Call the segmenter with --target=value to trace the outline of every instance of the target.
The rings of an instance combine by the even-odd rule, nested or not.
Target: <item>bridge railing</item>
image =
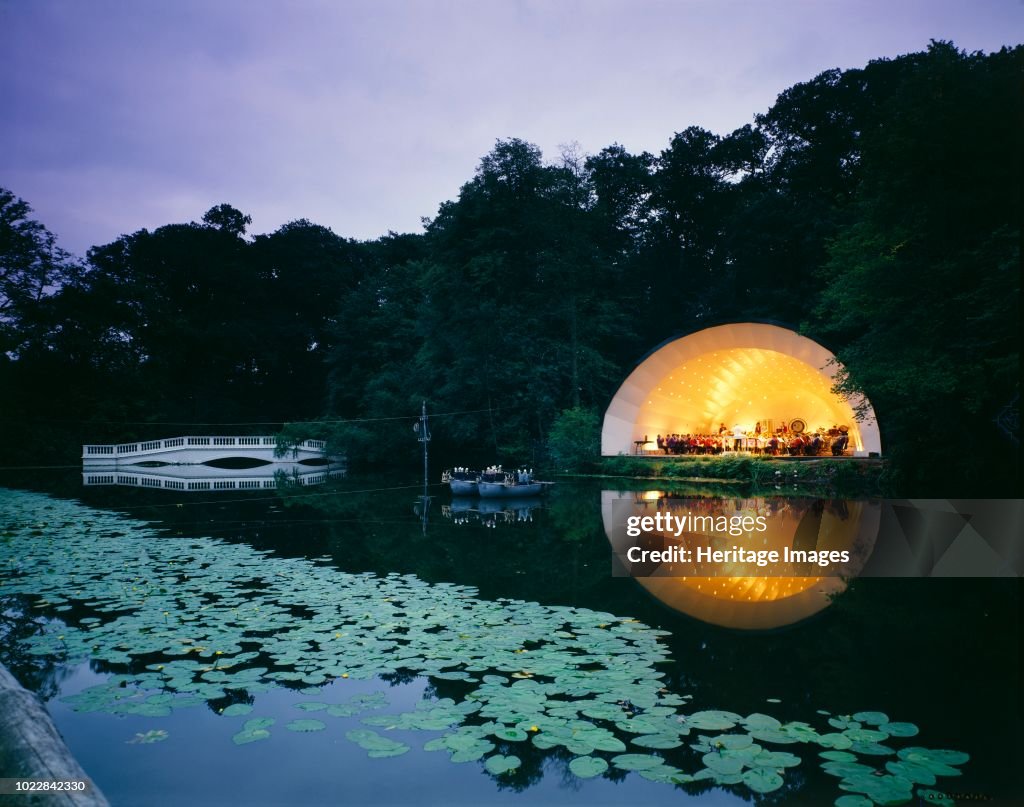
[[[177,449],[219,450],[230,447],[237,447],[248,449],[272,450],[276,448],[277,438],[272,436],[184,436],[157,440],[115,444],[89,444],[83,445],[82,459],[115,459],[159,453]],[[306,440],[297,444],[296,448],[323,452],[326,448],[326,440]]]

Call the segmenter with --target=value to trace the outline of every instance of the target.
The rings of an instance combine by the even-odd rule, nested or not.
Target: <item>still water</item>
[[[562,482],[544,500],[509,503],[455,499],[437,489],[426,510],[402,479],[333,479],[316,488],[294,483],[268,490],[180,492],[81,485],[81,479],[48,478],[7,484],[0,494],[0,592],[4,605],[2,660],[25,685],[39,692],[75,755],[114,804],[406,804],[575,803],[830,804],[847,790],[895,803],[912,787],[915,800],[945,804],[938,792],[1010,802],[1022,793],[1015,768],[1019,753],[1019,584],[1016,580],[860,579],[829,588],[804,583],[814,607],[778,609],[789,593],[734,596],[709,598],[677,583],[615,577],[601,507],[611,497],[651,494],[639,482]],[[859,512],[871,503],[831,502],[837,512]],[[707,488],[674,493],[708,496]]]

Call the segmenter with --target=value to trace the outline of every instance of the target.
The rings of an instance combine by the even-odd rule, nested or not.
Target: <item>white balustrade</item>
[[[82,458],[85,463],[94,465],[117,464],[119,460],[130,459],[134,462],[153,460],[187,464],[207,461],[213,459],[236,457],[263,459],[273,462],[299,458],[308,459],[326,457],[326,441],[309,439],[299,442],[281,458],[276,457],[277,438],[273,436],[184,436],[164,439],[109,445],[83,444]]]

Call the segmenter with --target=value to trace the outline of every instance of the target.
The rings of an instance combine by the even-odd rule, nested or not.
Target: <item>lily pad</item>
[[[298,719],[293,720],[286,724],[286,729],[296,732],[314,732],[323,730],[327,727],[323,722],[313,719]]]
[[[499,775],[507,773],[520,767],[521,761],[519,757],[512,755],[508,756],[498,755],[489,756],[485,761],[485,767],[492,775]]]
[[[507,727],[503,726],[495,730],[492,734],[499,739],[514,742],[519,742],[527,740],[529,736],[525,730],[513,727]]]
[[[592,778],[605,772],[608,767],[608,763],[603,759],[596,757],[587,756],[583,757],[576,757],[570,763],[569,767],[573,774],[581,778]]]
[[[240,703],[228,705],[221,713],[222,715],[228,717],[243,716],[251,713],[253,709],[251,705]]]
[[[910,737],[915,736],[919,733],[919,729],[915,724],[906,722],[890,722],[878,725],[878,730],[894,737]]]
[[[613,765],[624,770],[637,771],[651,768],[663,764],[663,760],[659,757],[647,754],[621,754],[612,758]]]
[[[740,718],[733,713],[715,710],[706,710],[686,716],[686,721],[690,727],[700,730],[715,731],[724,731],[734,727]]]
[[[720,753],[712,752],[704,755],[703,760],[706,767],[718,774],[728,775],[729,774],[738,774],[743,770],[744,766],[743,760],[733,757],[729,757]]]
[[[346,732],[346,738],[355,743],[368,752],[368,756],[372,758],[381,758],[397,756],[410,751],[409,746],[382,736],[372,730],[362,729],[356,729]],[[318,723],[320,721],[308,721]]]
[[[866,711],[853,714],[853,719],[869,725],[879,725],[890,722],[888,716],[884,713],[876,711]]]
[[[658,734],[660,735],[647,735],[633,738],[631,742],[636,745],[643,747],[657,749],[671,749],[679,747],[683,743],[677,735]]]
[[[874,807],[874,802],[864,796],[853,794],[847,794],[837,798],[834,803],[835,807]]]
[[[822,752],[818,756],[830,761],[843,762],[856,762],[858,758],[856,755],[845,751],[840,751],[835,750]]]
[[[771,716],[759,713],[753,713],[745,718],[744,723],[745,727],[749,730],[779,729],[782,725],[780,721]]]
[[[901,776],[912,782],[925,785],[934,785],[936,782],[936,775],[932,770],[925,766],[914,762],[904,761],[891,761],[886,763],[886,770],[895,775]]]
[[[767,793],[772,792],[782,787],[784,783],[783,778],[773,770],[766,768],[759,767],[745,771],[742,775],[742,782],[753,791],[759,793]]]
[[[267,739],[271,736],[271,732],[265,729],[257,728],[252,729],[244,729],[232,736],[232,740],[235,745],[241,745],[253,742]]]

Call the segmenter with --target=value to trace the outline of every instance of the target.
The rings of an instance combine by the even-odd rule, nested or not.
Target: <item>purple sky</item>
[[[963,49],[989,51],[1024,40],[1024,4],[1019,0],[869,0],[609,2],[508,2],[464,1],[266,2],[262,0],[88,0],[0,0],[0,183],[28,201],[64,247],[78,253],[139,228],[199,219],[208,208],[225,200],[253,216],[252,233],[269,231],[302,216],[354,238],[374,238],[388,231],[420,231],[420,218],[434,216],[440,202],[454,197],[496,139],[517,136],[535,143],[553,160],[560,144],[576,141],[589,153],[617,141],[632,151],[661,151],[675,132],[694,124],[725,134],[768,108],[781,90],[831,67],[859,67],[872,58],[924,49],[931,38],[950,39]]]

